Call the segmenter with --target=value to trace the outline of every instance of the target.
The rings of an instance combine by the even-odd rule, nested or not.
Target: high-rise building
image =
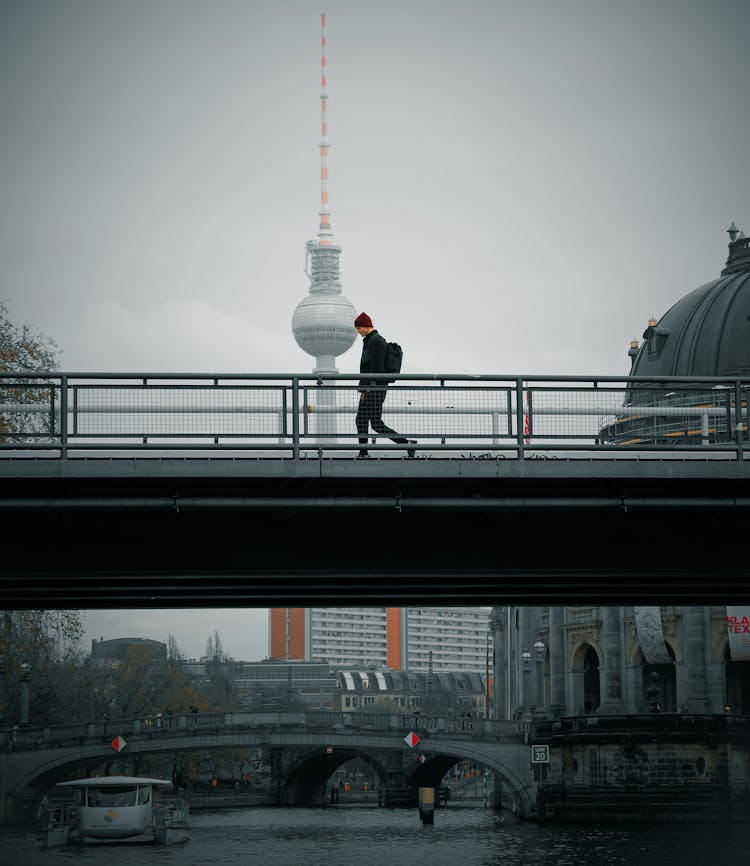
[[[487,663],[490,607],[446,607],[272,608],[269,613],[269,654],[272,658],[327,662],[334,667],[387,667],[397,670],[428,671],[470,671],[485,672]]]

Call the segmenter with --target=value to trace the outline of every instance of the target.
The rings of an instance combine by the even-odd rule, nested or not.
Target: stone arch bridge
[[[532,781],[528,724],[522,722],[467,718],[426,717],[411,715],[300,711],[260,713],[241,712],[184,714],[157,718],[18,728],[0,733],[0,789],[3,824],[25,820],[51,786],[83,767],[93,768],[118,755],[113,743],[118,736],[125,742],[122,758],[185,751],[237,748],[254,750],[271,770],[271,785],[277,805],[324,805],[330,778],[338,767],[355,757],[361,757],[378,773],[384,805],[411,802],[419,786],[437,786],[450,767],[461,760],[471,760],[489,770],[495,778],[492,804],[509,808],[521,817],[532,817],[537,785]],[[412,747],[404,739],[412,731],[420,740]]]

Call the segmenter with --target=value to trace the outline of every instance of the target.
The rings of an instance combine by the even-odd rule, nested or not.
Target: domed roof
[[[750,240],[732,224],[730,230],[729,256],[720,277],[690,292],[674,304],[658,322],[652,319],[643,335],[644,341],[638,350],[631,349],[633,361],[630,376],[750,376]]]

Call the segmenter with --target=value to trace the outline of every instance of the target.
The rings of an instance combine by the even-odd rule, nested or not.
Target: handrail
[[[360,448],[354,423],[360,374],[254,373],[120,373],[0,372],[0,455],[29,456],[41,450],[65,459],[84,451],[192,451],[204,455],[217,451],[263,451],[274,457],[288,452],[297,461],[309,450],[344,453]],[[372,380],[396,379],[388,391],[382,414],[418,443],[418,452],[499,452],[522,459],[535,451],[616,451],[619,456],[645,451],[725,451],[742,460],[747,449],[749,377],[648,377],[464,374],[425,374],[367,374]],[[375,447],[384,451],[400,450],[382,437]]]
[[[187,736],[208,731],[254,728],[263,730],[300,728],[304,729],[325,728],[337,733],[369,732],[376,731],[393,733],[401,737],[411,729],[424,737],[461,736],[495,741],[500,737],[519,740],[523,742],[584,734],[592,736],[631,731],[714,732],[723,731],[750,734],[750,717],[722,714],[665,713],[569,716],[552,719],[527,721],[473,717],[438,716],[409,713],[375,713],[316,710],[289,710],[258,712],[232,710],[91,721],[56,725],[16,726],[0,730],[0,751],[36,750],[40,745],[50,746],[74,743],[108,743],[118,735],[130,741],[173,735]]]

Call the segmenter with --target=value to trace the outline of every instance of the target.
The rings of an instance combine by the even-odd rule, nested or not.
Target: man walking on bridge
[[[356,418],[356,424],[360,446],[366,445],[369,423],[377,434],[390,438],[394,443],[414,446],[417,440],[409,440],[387,426],[382,419],[383,403],[386,397],[387,383],[383,380],[371,379],[365,376],[359,380],[359,403]],[[386,373],[386,341],[373,326],[371,317],[363,311],[354,321],[355,327],[363,339],[363,345],[360,366],[360,373]],[[368,458],[369,454],[366,448],[361,447],[357,458]],[[415,457],[415,448],[409,447],[406,455],[411,458]]]

